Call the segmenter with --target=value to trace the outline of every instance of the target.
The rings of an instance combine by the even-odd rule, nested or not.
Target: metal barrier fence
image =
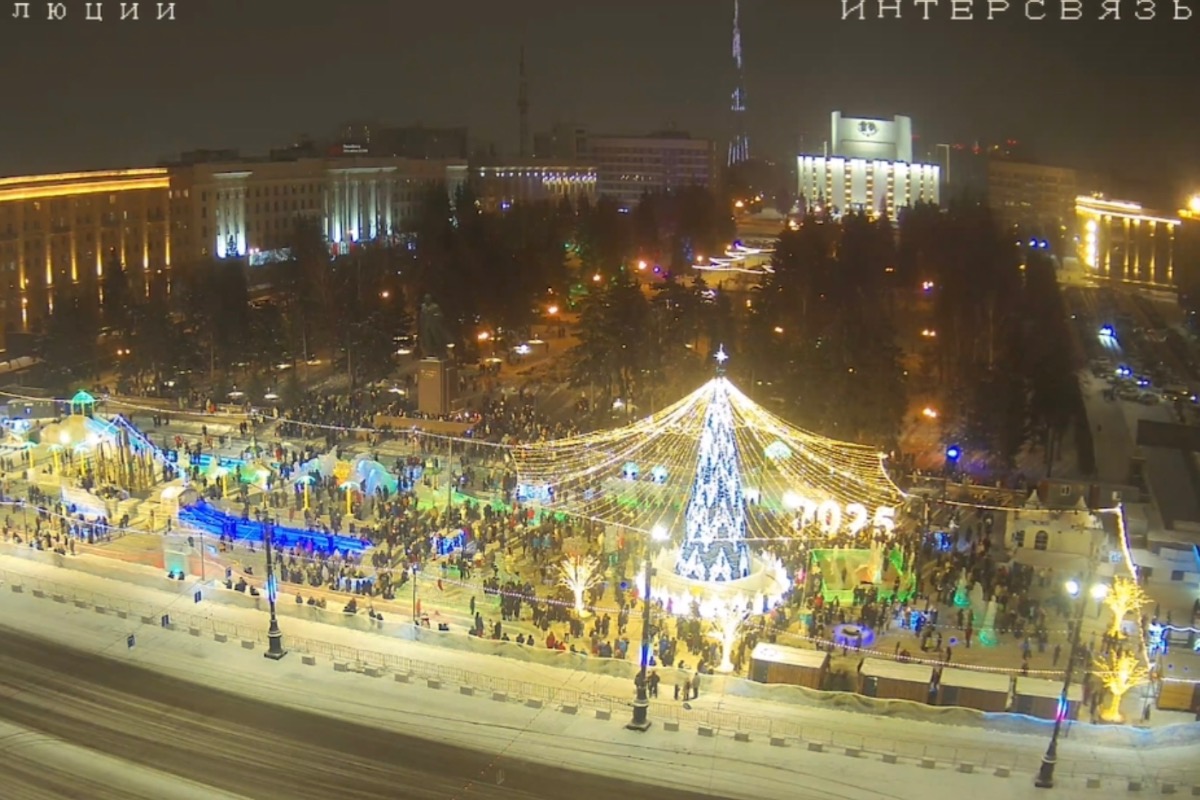
[[[1041,754],[1002,747],[964,747],[872,736],[790,720],[712,709],[688,708],[677,702],[650,700],[650,714],[655,720],[712,729],[716,733],[742,733],[754,736],[778,738],[917,761],[930,760],[944,764],[969,765],[982,770],[1004,769],[1024,773],[1035,773],[1041,764]],[[631,706],[631,698],[510,678],[308,638],[284,635],[287,650],[343,663],[359,670],[370,667],[423,680],[434,679],[444,683],[504,694],[513,699],[539,700],[544,703],[613,712]],[[144,624],[159,625],[166,612],[174,629],[193,631],[266,645],[267,638],[264,626],[249,626],[202,615],[151,606],[1,569],[0,580],[34,594],[59,603],[71,603],[135,619]],[[1059,756],[1058,773],[1080,778],[1123,782],[1136,780],[1169,786],[1200,785],[1200,771],[1175,769],[1140,770],[1146,774],[1132,775],[1130,762],[1086,756],[1087,747],[1081,755]]]

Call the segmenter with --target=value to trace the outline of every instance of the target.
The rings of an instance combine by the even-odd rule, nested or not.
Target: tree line
[[[176,390],[203,382],[220,397],[240,379],[244,393],[258,396],[274,381],[281,365],[294,366],[319,358],[333,359],[354,386],[384,377],[391,371],[398,338],[413,335],[416,311],[427,294],[440,304],[450,336],[468,358],[479,330],[525,333],[553,305],[565,311],[592,277],[616,275],[634,252],[675,264],[690,258],[697,247],[711,248],[731,234],[731,223],[717,214],[718,198],[699,186],[646,197],[632,213],[625,213],[612,200],[515,203],[502,211],[485,211],[468,183],[451,194],[443,184],[428,185],[412,218],[392,235],[333,254],[316,220],[297,218],[285,259],[253,268],[243,259],[217,259],[182,265],[150,294],[134,290],[135,279],[111,253],[99,284],[58,288],[51,313],[40,323],[39,354],[44,362],[42,383],[64,390],[115,365],[122,381],[159,387],[171,382]]]
[[[579,312],[578,341],[567,358],[567,378],[605,406],[619,398],[642,412],[672,400],[712,371],[709,357],[719,344],[735,357],[729,369],[761,402],[807,428],[842,438],[895,446],[907,421],[910,396],[935,393],[946,435],[968,449],[987,452],[1004,468],[1032,441],[1052,451],[1082,415],[1069,330],[1052,263],[1038,252],[1027,251],[977,203],[906,208],[897,222],[852,213],[835,220],[814,216],[778,234],[771,271],[757,280],[728,278],[706,281],[691,267],[698,254],[721,252],[736,235],[726,200],[699,187],[649,195],[628,214],[611,201],[517,203],[502,211],[485,211],[468,185],[451,194],[438,185],[428,187],[410,224],[395,235],[334,256],[316,223],[297,219],[288,259],[259,268],[231,259],[187,265],[176,274],[169,293],[135,293],[120,263],[109,263],[99,290],[60,293],[41,337],[48,382],[64,390],[115,359],[122,379],[150,384],[204,382],[223,391],[238,380],[252,401],[270,385],[287,400],[299,392],[294,370],[283,380],[276,368],[332,358],[354,387],[390,373],[398,337],[412,335],[416,311],[427,294],[440,304],[457,352],[469,356],[480,330],[523,336],[552,308]],[[937,336],[921,340],[906,325],[926,317]]]

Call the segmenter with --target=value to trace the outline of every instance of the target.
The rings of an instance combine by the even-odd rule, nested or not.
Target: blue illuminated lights
[[[264,542],[264,523],[231,515],[205,501],[201,501],[182,509],[179,514],[179,522],[186,528],[197,529],[214,536],[227,536],[233,539],[254,542]],[[333,551],[362,553],[369,543],[361,539],[276,525],[272,537],[274,545],[281,548],[297,546],[329,553]]]
[[[676,563],[675,573],[687,579],[709,582],[738,580],[750,574],[750,557],[746,539],[746,503],[740,473],[740,460],[734,432],[734,422],[727,379],[719,378],[714,382],[712,398],[707,407],[699,444],[697,468],[685,514],[685,538]]]

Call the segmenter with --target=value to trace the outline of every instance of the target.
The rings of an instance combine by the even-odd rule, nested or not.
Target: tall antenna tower
[[[745,126],[745,101],[744,78],[739,15],[739,0],[734,0],[732,52],[736,73],[736,84],[732,94],[731,110],[733,119],[733,136],[729,144],[728,157],[729,166],[750,160],[749,140]]]
[[[519,116],[519,156],[526,159],[529,155],[529,140],[528,113],[529,107],[527,82],[525,64],[525,51],[523,45],[520,50],[519,71],[519,81],[517,105]]]

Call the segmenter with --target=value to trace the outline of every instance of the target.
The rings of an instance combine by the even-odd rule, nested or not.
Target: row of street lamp
[[[648,716],[649,701],[647,691],[647,674],[651,643],[651,586],[654,570],[653,564],[654,546],[668,539],[670,533],[662,526],[655,526],[646,547],[640,670],[636,680],[636,694],[633,706],[633,716],[627,728],[644,732],[651,726]],[[269,521],[264,524],[264,536],[266,565],[266,585],[269,610],[268,647],[264,657],[278,661],[288,654],[283,647],[282,634],[278,621],[276,608],[277,592],[273,561],[274,522]],[[413,624],[418,625],[416,607],[416,582],[414,574]]]
[[[1077,599],[1075,614],[1071,627],[1068,657],[1061,694],[1050,741],[1034,784],[1039,788],[1053,788],[1057,757],[1057,748],[1063,720],[1070,715],[1069,692],[1074,674],[1075,663],[1078,656],[1082,625],[1087,604],[1080,581],[1068,580],[1064,588],[1070,597]],[[651,642],[651,586],[654,573],[653,559],[656,545],[669,539],[669,532],[662,526],[655,526],[647,543],[644,566],[643,619],[639,673],[635,680],[636,692],[631,721],[626,725],[627,729],[644,732],[652,726],[649,719],[648,672]],[[273,562],[274,522],[268,521],[264,526],[267,593],[269,609],[268,648],[264,656],[277,661],[286,656],[276,612],[277,593]],[[1097,582],[1091,586],[1088,595],[1096,602],[1102,601],[1108,593],[1108,586]],[[414,625],[418,624],[416,612],[416,583],[414,574]]]

